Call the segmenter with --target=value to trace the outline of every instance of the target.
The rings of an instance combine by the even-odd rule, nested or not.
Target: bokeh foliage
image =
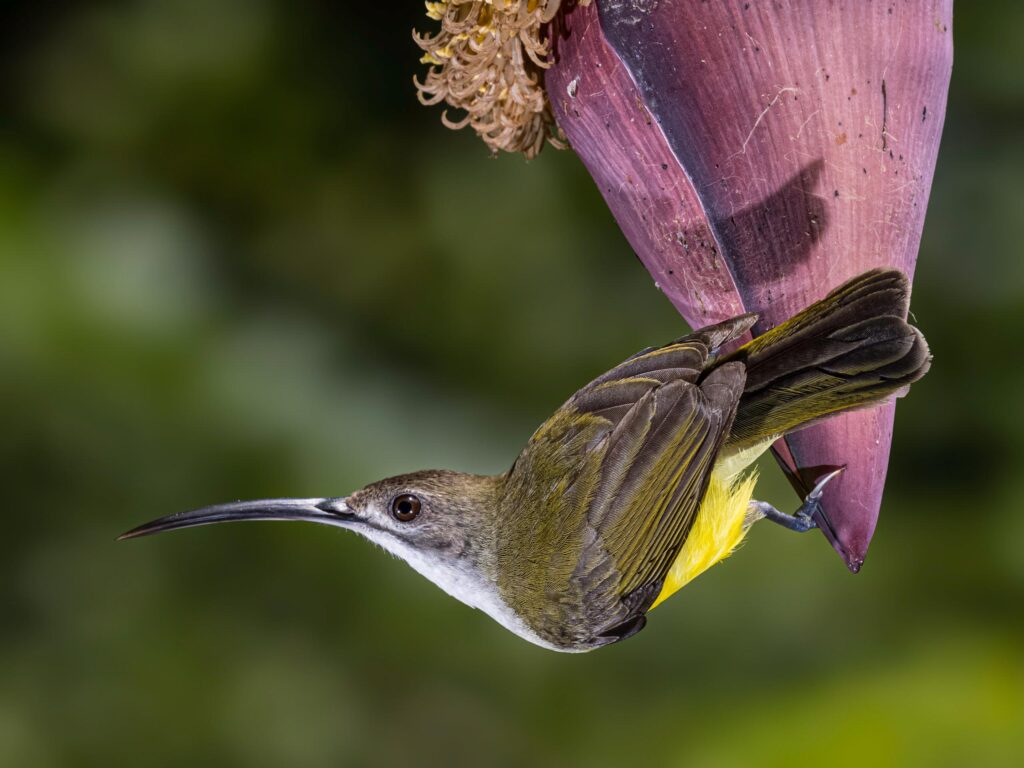
[[[648,629],[625,644],[575,658],[528,646],[353,536],[313,526],[259,525],[212,528],[115,546],[117,532],[154,516],[230,498],[344,493],[376,477],[425,466],[502,471],[536,425],[576,386],[638,348],[679,335],[682,323],[634,259],[586,173],[571,153],[491,160],[472,136],[448,132],[414,100],[412,26],[424,23],[419,3],[326,3],[259,0],[156,0],[128,2],[8,2],[0,71],[0,457],[4,471],[3,537],[0,541],[0,765],[753,765],[1019,765],[1024,759],[1024,412],[1019,405],[1024,325],[1024,142],[1024,50],[1017,40],[1024,9],[1010,0],[957,6],[955,79],[918,272],[913,309],[937,356],[932,372],[900,406],[886,503],[870,557],[861,575],[850,577],[823,540],[758,525],[742,551],[654,613]],[[774,466],[766,464],[760,494],[783,506],[796,503]]]

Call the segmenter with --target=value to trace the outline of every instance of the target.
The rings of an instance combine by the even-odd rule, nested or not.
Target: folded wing
[[[642,351],[580,390],[536,432],[508,475],[508,497],[530,505],[531,514],[508,509],[503,535],[517,537],[518,547],[498,547],[516,562],[504,562],[497,571],[516,582],[501,591],[521,604],[513,606],[546,640],[560,646],[591,647],[626,637],[638,630],[690,530],[704,494],[715,457],[728,434],[746,378],[742,363],[723,364],[705,376],[705,369],[718,347],[743,333],[754,320],[746,316],[701,331],[660,348]]]

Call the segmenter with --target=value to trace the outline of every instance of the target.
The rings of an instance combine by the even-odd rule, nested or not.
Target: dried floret
[[[448,0],[426,3],[427,17],[441,22],[441,29],[434,34],[413,33],[414,39],[424,52],[421,62],[431,65],[423,81],[414,78],[421,104],[430,105],[444,102],[461,114],[453,119],[445,109],[441,119],[446,126],[456,129],[470,126],[493,151],[522,152],[528,158],[536,156],[546,141],[557,147],[564,147],[564,137],[553,118],[543,84],[543,70],[549,67],[552,53],[548,36],[548,25],[560,8],[562,0]]]

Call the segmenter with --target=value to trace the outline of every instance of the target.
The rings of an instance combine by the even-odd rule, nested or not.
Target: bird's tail
[[[738,451],[804,427],[841,412],[875,405],[900,392],[927,373],[932,358],[922,333],[907,323],[910,284],[901,272],[893,270],[872,270],[852,279],[783,324],[749,342],[723,360],[743,360],[747,366],[747,379],[726,449]]]

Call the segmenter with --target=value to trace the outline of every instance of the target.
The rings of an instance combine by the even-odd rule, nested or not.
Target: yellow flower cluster
[[[426,2],[427,16],[441,23],[441,29],[434,35],[414,33],[413,37],[425,54],[420,61],[431,65],[423,82],[414,79],[421,104],[432,105],[442,101],[465,114],[453,120],[445,110],[441,119],[446,126],[456,129],[470,126],[493,151],[523,152],[529,159],[537,154],[546,140],[558,147],[564,147],[564,138],[554,121],[543,85],[542,71],[550,65],[551,47],[545,30],[561,6],[561,0],[448,0],[439,2]]]

